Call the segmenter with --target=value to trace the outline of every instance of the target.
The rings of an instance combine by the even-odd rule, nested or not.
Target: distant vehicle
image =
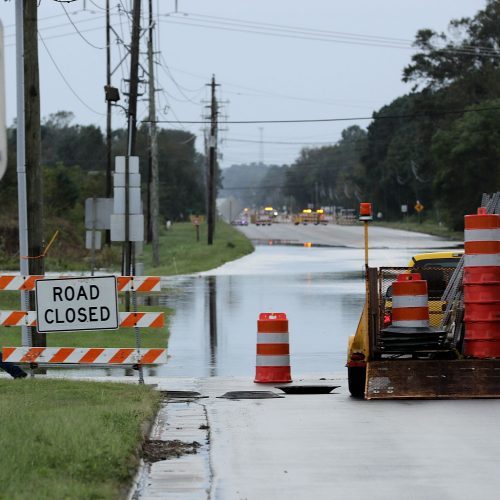
[[[255,225],[259,226],[260,225],[272,225],[273,220],[275,215],[275,210],[271,207],[266,207],[262,210],[259,210],[256,215],[255,218]]]
[[[248,225],[248,221],[245,219],[235,219],[237,220],[233,220],[232,224],[234,225],[241,226],[246,226]]]
[[[324,210],[320,209],[314,211],[311,209],[304,209],[301,213],[294,216],[293,219],[293,224],[297,225],[301,224],[306,225],[310,223],[316,225],[323,224],[321,225],[326,225],[328,222],[325,215]]]

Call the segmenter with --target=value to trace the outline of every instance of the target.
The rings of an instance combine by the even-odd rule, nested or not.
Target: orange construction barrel
[[[500,214],[488,214],[484,208],[479,208],[477,214],[465,216],[464,247],[465,251],[464,262],[464,319],[465,325],[464,348],[464,355],[479,358],[495,358],[500,357]]]
[[[261,313],[257,322],[257,345],[256,368],[255,383],[286,383],[292,381],[291,375],[289,342],[288,321],[285,313]]]
[[[422,280],[420,273],[414,273],[410,274],[400,274],[392,285],[392,326],[396,327],[413,328],[429,328],[429,315],[428,298],[427,281]]]

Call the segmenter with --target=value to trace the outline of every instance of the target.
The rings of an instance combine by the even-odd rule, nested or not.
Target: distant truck
[[[326,225],[328,222],[326,215],[322,209],[319,209],[315,211],[311,209],[304,209],[301,213],[294,216],[293,219],[293,223],[296,225],[302,224],[305,225],[309,224],[320,225],[318,224]]]
[[[266,207],[263,209],[258,211],[255,216],[255,225],[259,226],[260,225],[264,226],[265,225],[272,225],[274,218],[275,210],[271,207]]]

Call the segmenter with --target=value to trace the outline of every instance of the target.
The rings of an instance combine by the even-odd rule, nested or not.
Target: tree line
[[[73,124],[73,113],[62,111],[51,115],[41,122],[41,154],[44,176],[44,203],[47,215],[64,215],[71,218],[73,214],[79,218],[86,197],[106,197],[106,150],[105,138],[100,128],[93,125],[81,125]],[[178,220],[185,219],[191,213],[202,213],[204,209],[204,157],[195,150],[194,144],[196,137],[186,131],[159,129],[158,134],[160,183],[160,214],[165,219]],[[8,206],[17,210],[16,135],[16,126],[11,126],[8,130],[8,166],[5,176],[0,183],[0,194]],[[144,186],[148,178],[148,134],[147,125],[138,129],[137,142],[137,151],[140,158],[141,176]],[[126,149],[126,129],[116,129],[112,136],[112,157],[122,155]],[[144,190],[143,202],[147,194]]]
[[[438,33],[428,29],[419,30],[413,43],[417,50],[402,73],[403,81],[413,84],[411,92],[397,98],[373,113],[373,119],[367,129],[351,126],[343,131],[340,140],[331,146],[303,149],[294,164],[268,167],[257,180],[251,203],[258,205],[271,203],[302,208],[309,205],[357,208],[358,201],[372,201],[375,211],[390,219],[400,218],[402,205],[406,205],[410,214],[417,200],[425,206],[425,214],[455,230],[463,228],[463,214],[475,212],[483,192],[498,191],[500,183],[500,0],[488,0],[485,8],[472,17],[452,20],[447,33]],[[223,182],[224,188],[236,184],[235,170],[231,169],[222,174],[231,182]]]
[[[46,241],[59,228],[66,251],[75,255],[81,254],[84,238],[84,211],[85,199],[93,197],[106,197],[106,167],[107,149],[104,134],[98,126],[73,124],[74,117],[71,112],[61,111],[41,120],[41,160],[43,175],[44,209]],[[170,220],[174,221],[187,220],[190,214],[204,213],[205,207],[204,194],[205,190],[204,157],[195,150],[195,136],[182,130],[158,129],[160,214],[162,221]],[[3,209],[0,215],[0,252],[7,257],[18,253],[16,142],[16,127],[14,123],[7,131],[8,145],[8,163],[5,175],[0,182],[0,196],[3,201]],[[143,126],[137,132],[137,152],[139,157],[143,190],[142,197],[145,213],[147,210],[147,182],[149,178],[148,157],[148,126]],[[127,129],[116,129],[112,136],[112,156],[123,156],[126,149]]]

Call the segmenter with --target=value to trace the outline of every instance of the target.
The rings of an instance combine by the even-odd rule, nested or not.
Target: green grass
[[[200,241],[196,241],[196,228],[190,223],[174,223],[169,231],[162,230],[160,237],[160,264],[157,268],[152,266],[152,254],[150,244],[145,247],[143,258],[145,265],[145,275],[160,275],[165,276],[169,275],[186,274],[204,271],[218,267],[227,262],[232,261],[250,253],[254,250],[252,243],[238,230],[222,221],[217,221],[213,245],[207,245],[207,224],[200,225]]]
[[[375,222],[372,224],[376,225],[391,228],[423,233],[441,237],[442,238],[457,241],[463,241],[463,232],[452,231],[445,226],[436,222],[428,220],[423,220],[421,223],[416,220],[410,220],[406,221],[393,221]]]
[[[114,499],[125,496],[138,463],[138,445],[142,440],[148,423],[152,421],[159,404],[159,393],[146,386],[111,383],[95,383],[61,380],[50,380],[28,379],[14,380],[0,380],[0,499],[13,500],[30,498],[43,499]]]

